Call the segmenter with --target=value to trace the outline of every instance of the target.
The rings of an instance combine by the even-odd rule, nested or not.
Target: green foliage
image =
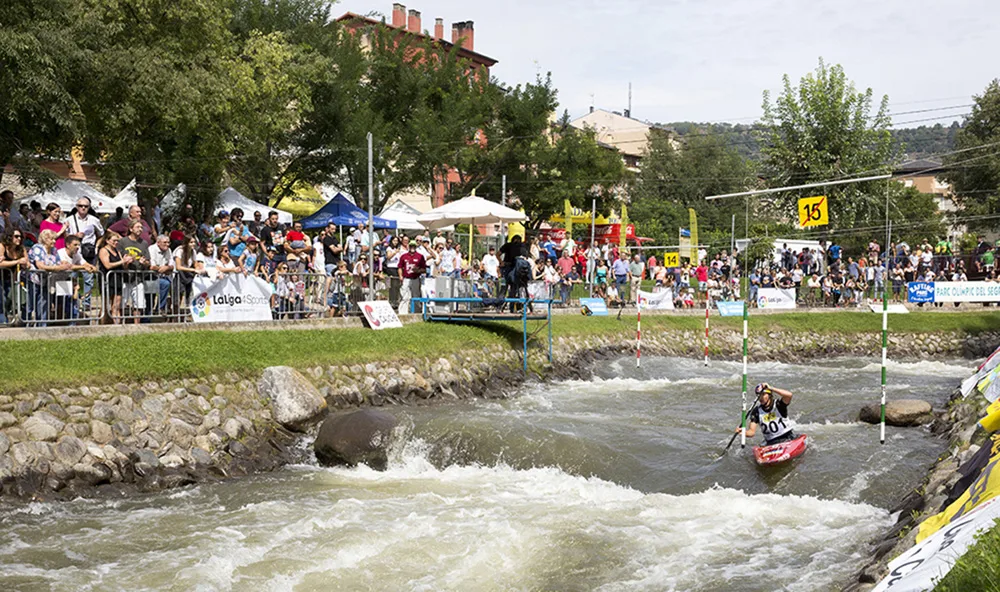
[[[980,592],[1000,592],[1000,564],[996,561],[1000,553],[1000,519],[994,523],[992,528],[983,532],[976,537],[976,541],[956,562],[950,571],[938,581],[933,589],[934,592],[965,592],[974,590]]]
[[[944,163],[950,167],[942,176],[952,183],[957,201],[968,216],[991,216],[968,222],[971,229],[994,229],[1000,227],[1000,218],[995,217],[1000,211],[1000,150],[996,144],[1000,142],[1000,80],[996,79],[989,84],[981,95],[975,97],[975,104],[963,127],[956,135],[956,148],[963,151],[949,157]]]
[[[635,221],[638,234],[656,239],[658,244],[677,244],[679,227],[689,227],[689,208],[694,208],[698,216],[700,242],[728,248],[733,214],[742,237],[746,221],[746,201],[739,199],[706,201],[705,196],[743,191],[755,183],[751,165],[732,148],[713,136],[691,132],[678,142],[666,134],[654,133],[650,135],[650,148],[634,186],[630,215]]]
[[[48,177],[40,168],[30,166],[33,157],[38,154],[60,158],[67,156],[82,124],[82,115],[77,96],[86,78],[78,75],[83,56],[78,40],[80,33],[73,19],[73,0],[8,0],[0,11],[0,88],[4,89],[0,94],[0,176],[6,165],[15,163],[23,184],[45,185]]]
[[[905,152],[908,159],[929,158],[955,150],[956,137],[962,126],[958,122],[954,122],[950,125],[944,125],[940,123],[930,126],[922,125],[915,128],[895,128],[891,130],[893,140],[897,147],[896,152]]]
[[[771,187],[794,185],[853,176],[870,176],[887,171],[895,156],[889,127],[888,96],[883,96],[876,112],[872,113],[873,93],[871,88],[859,93],[839,65],[829,67],[821,60],[815,72],[803,76],[798,87],[793,87],[788,76],[784,76],[784,88],[773,104],[768,93],[764,93],[763,120],[768,130],[763,139],[764,173]],[[867,226],[884,221],[886,182],[870,182],[829,187],[819,190],[829,198],[830,230]],[[764,201],[777,216],[795,217],[797,198],[818,194],[816,189],[776,195]]]

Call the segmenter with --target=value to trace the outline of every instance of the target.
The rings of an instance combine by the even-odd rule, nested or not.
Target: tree
[[[215,200],[228,156],[227,145],[217,123],[225,118],[230,90],[224,66],[233,57],[233,48],[227,26],[229,15],[222,4],[197,0],[133,0],[113,3],[100,0],[84,0],[77,16],[88,30],[87,44],[90,49],[86,86],[80,97],[86,122],[84,151],[92,161],[103,161],[101,180],[108,189],[119,188],[135,177],[140,204],[148,205],[180,181],[187,185],[190,198],[203,206],[203,213]]]
[[[962,151],[945,159],[946,172],[941,175],[952,184],[956,199],[963,212],[971,216],[990,216],[968,221],[970,229],[994,229],[1000,226],[1000,218],[995,217],[1000,211],[1000,148],[1000,90],[1000,80],[994,79],[979,96],[974,97],[974,105],[962,128],[956,135],[956,149]]]
[[[78,29],[74,27],[74,3],[70,0],[9,0],[0,12],[0,88],[5,89],[0,95],[0,178],[6,165],[15,164],[22,184],[45,185],[49,176],[34,164],[37,155],[66,158],[79,134],[83,121],[77,95],[86,77],[78,76],[84,55],[79,46]]]
[[[871,88],[859,93],[839,65],[828,67],[821,59],[815,72],[802,77],[798,87],[793,87],[788,76],[784,76],[784,89],[772,105],[769,93],[765,91],[763,105],[765,131],[762,150],[764,155],[762,172],[771,187],[803,184],[855,176],[870,176],[890,171],[895,155],[889,127],[888,96],[883,96],[876,112],[872,113],[873,93]],[[885,218],[885,182],[869,182],[787,193],[761,200],[778,216],[795,217],[797,198],[820,193],[827,196],[830,214],[830,231],[868,225]]]
[[[723,140],[694,129],[678,141],[669,135],[657,132],[650,134],[650,148],[642,163],[642,168],[635,185],[630,213],[635,220],[638,234],[655,238],[659,244],[677,244],[678,228],[689,226],[689,208],[694,208],[698,215],[700,242],[713,244],[728,245],[733,215],[736,215],[741,234],[746,220],[745,200],[735,199],[707,202],[705,196],[743,191],[755,182],[751,165]]]

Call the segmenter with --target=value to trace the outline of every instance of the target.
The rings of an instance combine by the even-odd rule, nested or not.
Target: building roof
[[[919,173],[930,175],[940,173],[945,171],[949,168],[938,161],[927,159],[916,159],[914,160],[906,161],[895,167],[894,174],[899,175],[911,175]]]
[[[399,32],[399,33],[409,35],[421,40],[429,40],[440,45],[449,50],[457,45],[443,38],[437,38],[431,35],[409,31],[403,28],[393,27],[382,20],[378,20],[351,12],[348,12],[335,20],[338,22],[362,22],[368,25],[375,26],[381,25]],[[498,60],[477,52],[468,50],[463,47],[459,46],[459,55],[480,64],[484,65],[488,68],[498,63]]]
[[[571,121],[569,124],[579,129],[590,128],[595,131],[598,142],[614,147],[623,154],[642,157],[646,153],[648,145],[648,132],[653,129],[670,133],[674,132],[671,128],[647,122],[615,112],[602,109],[592,109],[590,112]]]

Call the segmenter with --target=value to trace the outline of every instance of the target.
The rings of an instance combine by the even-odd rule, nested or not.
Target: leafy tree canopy
[[[971,229],[994,229],[1000,227],[1000,218],[995,217],[1000,213],[1000,80],[995,79],[986,88],[982,94],[974,97],[975,103],[969,116],[956,136],[956,148],[962,152],[951,155],[946,161],[949,168],[943,175],[953,186],[958,203],[968,215],[981,217],[968,221]]]

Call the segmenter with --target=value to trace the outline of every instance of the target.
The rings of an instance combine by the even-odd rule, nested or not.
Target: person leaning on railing
[[[81,246],[82,241],[78,236],[71,234],[66,237],[64,248],[58,250],[58,255],[61,261],[71,265],[70,270],[77,276],[84,273],[92,276],[97,268],[82,257]],[[56,297],[63,300],[62,305],[56,308],[61,311],[63,319],[79,319],[81,314],[80,307],[83,298],[79,291],[82,287],[79,283],[73,282],[73,294]],[[85,303],[83,312],[87,313],[86,308],[89,303]]]
[[[169,245],[169,236],[161,233],[156,239],[155,244],[151,245],[148,250],[150,266],[150,270],[158,274],[157,279],[159,296],[157,310],[161,315],[166,312],[173,279],[174,265]]]
[[[62,262],[55,248],[56,234],[53,230],[46,229],[41,231],[39,236],[40,242],[33,246],[29,252],[28,257],[33,270],[41,273],[31,273],[29,277],[28,311],[27,316],[30,323],[33,315],[38,326],[44,326],[49,314],[49,273],[69,270],[72,264]]]
[[[29,266],[29,260],[23,244],[24,235],[22,230],[15,228],[10,232],[8,240],[0,243],[0,324],[7,324],[10,320],[8,314],[13,318],[18,317],[23,306],[20,296],[20,273]]]
[[[122,255],[118,248],[122,237],[116,231],[108,230],[102,238],[98,252],[99,269],[108,275],[105,283],[106,298],[110,297],[110,303],[107,310],[109,314],[102,322],[107,323],[113,322],[117,324],[121,322],[121,302],[124,283],[124,279],[120,271],[126,268],[134,259],[129,255]]]
[[[185,298],[190,298],[190,294],[194,278],[199,272],[196,267],[197,245],[197,240],[194,235],[184,237],[182,244],[175,249],[172,254],[175,268]]]

